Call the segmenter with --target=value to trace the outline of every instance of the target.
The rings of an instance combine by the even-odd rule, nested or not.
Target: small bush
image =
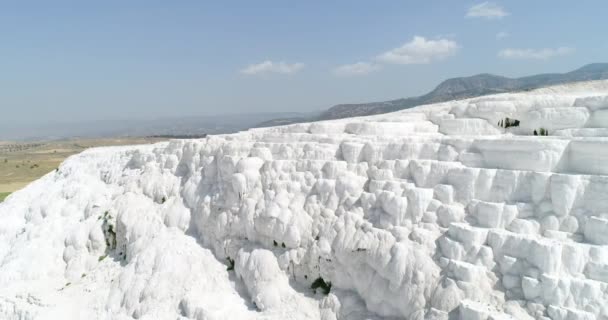
[[[317,289],[321,289],[324,294],[326,295],[330,292],[332,284],[330,283],[332,282],[325,282],[325,280],[323,278],[319,277],[312,283],[311,288],[312,289],[316,291]]]
[[[278,245],[278,243],[274,240],[273,239],[273,244],[276,248]]]
[[[504,119],[499,121],[498,126],[501,127],[506,128],[513,127],[517,127],[520,125],[520,121],[516,119],[512,119],[507,117]]]
[[[534,136],[548,136],[548,130],[544,128],[539,128],[541,129],[535,130],[533,132]]]
[[[114,225],[109,221],[113,218],[111,217],[113,216],[109,215],[109,211],[105,211],[102,218],[100,219],[103,219],[102,228],[104,235],[107,247],[108,247],[112,250],[116,249],[117,243],[116,237],[116,233],[114,229]]]
[[[98,262],[100,262],[106,258],[108,256],[106,255],[102,255],[104,256],[100,256],[98,259]]]
[[[229,257],[227,259],[229,266],[228,264],[227,271],[231,271],[234,270],[235,262],[234,260]]]

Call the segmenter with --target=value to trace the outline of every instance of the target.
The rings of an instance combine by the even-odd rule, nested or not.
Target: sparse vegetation
[[[103,220],[102,227],[104,234],[107,247],[111,250],[117,249],[116,248],[117,243],[116,240],[116,233],[114,230],[114,226],[111,222],[112,217],[109,213],[109,211],[105,211],[103,216],[102,218]]]
[[[321,289],[324,295],[325,293],[325,295],[329,294],[332,285],[331,282],[326,282],[322,277],[318,277],[311,285],[311,289],[312,289],[316,292],[317,289]]]
[[[0,192],[0,202],[5,201],[3,200],[11,194],[11,192],[10,192]]]
[[[235,262],[234,260],[229,257],[227,257],[228,264],[229,264],[227,268],[227,271],[231,271],[234,270]]]
[[[498,122],[498,126],[504,128],[514,127],[518,127],[520,125],[520,121],[516,119],[512,119],[507,117],[505,119],[501,120]]]
[[[22,188],[31,182],[50,172],[54,171],[59,172],[58,167],[61,162],[69,156],[81,152],[86,148],[91,147],[118,145],[130,145],[156,142],[166,139],[154,138],[122,138],[120,139],[86,139],[63,141],[22,143],[10,142],[0,142],[0,193],[4,193],[13,192]],[[74,141],[79,142],[74,145]]]

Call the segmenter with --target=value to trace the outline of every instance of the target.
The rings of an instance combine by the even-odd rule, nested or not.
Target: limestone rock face
[[[0,207],[0,319],[490,319],[608,319],[608,127],[608,81],[597,81],[422,106],[390,114],[251,130],[229,135],[210,136],[200,140],[178,140],[154,145],[92,149],[67,159],[60,168],[10,196]]]

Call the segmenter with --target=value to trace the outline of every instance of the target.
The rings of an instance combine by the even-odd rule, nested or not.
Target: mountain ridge
[[[525,91],[558,84],[583,81],[608,79],[608,63],[591,63],[572,71],[564,73],[549,73],[513,78],[486,73],[463,77],[450,78],[440,83],[430,92],[420,96],[376,102],[340,104],[334,106],[323,112],[319,116],[307,118],[300,117],[275,119],[258,124],[256,127],[263,127],[293,123],[337,119],[386,113],[397,111],[425,104],[436,103],[459,99],[463,99],[493,94],[518,91]]]

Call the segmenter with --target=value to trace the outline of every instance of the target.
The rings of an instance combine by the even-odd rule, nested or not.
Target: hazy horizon
[[[54,123],[65,121],[84,122],[99,119],[123,119],[136,120],[199,115],[271,112],[307,112],[325,109],[335,104],[385,100],[419,95],[427,92],[444,79],[483,73],[515,77],[548,72],[568,72],[590,62],[603,62],[608,45],[602,35],[603,13],[608,4],[596,0],[595,5],[569,7],[566,2],[539,1],[419,3],[383,2],[381,6],[362,1],[288,3],[277,1],[260,3],[242,2],[202,3],[195,0],[169,4],[158,1],[83,3],[58,1],[31,3],[4,3],[0,5],[1,63],[0,83],[4,91],[0,98],[3,114],[0,125]]]
[[[229,133],[250,128],[262,122],[278,118],[300,116],[309,116],[318,113],[266,112],[254,113],[206,115],[193,115],[147,118],[118,119],[97,119],[52,121],[44,123],[10,124],[0,126],[0,141],[36,141],[59,140],[70,138],[136,137],[145,137],[159,135],[196,135]]]

